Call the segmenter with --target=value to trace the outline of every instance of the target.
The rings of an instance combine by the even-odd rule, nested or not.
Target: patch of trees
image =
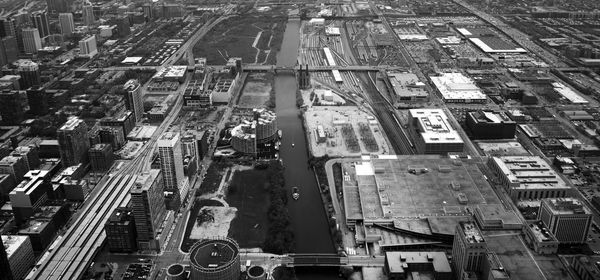
[[[294,247],[294,234],[291,229],[290,224],[290,216],[286,206],[288,199],[287,193],[285,189],[285,181],[283,173],[283,168],[277,161],[270,164],[269,189],[269,196],[270,204],[267,211],[268,223],[268,229],[263,246],[263,250],[268,253],[281,254],[292,252]]]

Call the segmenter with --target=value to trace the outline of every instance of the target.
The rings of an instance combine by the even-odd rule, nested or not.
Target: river
[[[297,201],[290,199],[288,203],[288,208],[292,219],[291,223],[295,237],[297,253],[335,253],[335,249],[330,236],[328,222],[314,174],[308,167],[308,150],[299,110],[296,106],[296,95],[297,85],[296,78],[291,75],[276,75],[274,84],[276,93],[276,111],[278,126],[283,132],[282,144],[280,150],[280,155],[285,167],[285,179],[289,194],[294,186],[299,188],[300,197]],[[287,24],[281,48],[277,55],[277,66],[295,66],[297,61],[300,38],[299,34],[300,26],[300,19],[290,19]],[[316,271],[312,268],[305,271],[297,270],[298,279],[337,279],[337,270]]]

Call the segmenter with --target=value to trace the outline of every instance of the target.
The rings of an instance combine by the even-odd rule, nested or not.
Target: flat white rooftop
[[[485,94],[476,86],[473,80],[465,76],[461,73],[442,73],[438,76],[430,76],[430,78],[442,96],[445,101],[450,101],[463,100],[467,102],[471,100],[486,100],[487,98]]]
[[[449,124],[448,117],[442,109],[411,109],[409,112],[410,117],[417,120],[421,136],[426,144],[443,143],[464,143],[458,132]]]

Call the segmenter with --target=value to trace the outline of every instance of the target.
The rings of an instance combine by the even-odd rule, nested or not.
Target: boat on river
[[[294,200],[298,200],[300,195],[297,187],[293,187],[292,196],[292,197]]]

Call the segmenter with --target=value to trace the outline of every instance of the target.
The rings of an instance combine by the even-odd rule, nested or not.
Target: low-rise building
[[[596,256],[577,256],[572,259],[571,265],[574,270],[581,280],[591,280],[600,279],[600,257]]]
[[[408,279],[409,275],[422,273],[433,274],[433,280],[448,280],[453,279],[452,270],[447,257],[446,253],[442,252],[386,252],[385,259],[385,270],[389,279],[393,280]]]
[[[538,221],[535,222],[527,223],[523,229],[525,236],[525,240],[529,245],[536,253],[544,255],[555,254],[558,249],[559,243],[549,230],[545,226],[542,222]]]
[[[552,168],[548,163],[538,156],[504,156],[502,157],[491,157],[488,161],[488,165],[492,171],[496,173],[512,199],[516,201],[518,200],[552,198],[564,197],[570,194],[572,190],[565,182]]]
[[[411,109],[409,112],[409,131],[413,136],[417,151],[422,154],[446,154],[450,152],[463,152],[464,146],[464,142],[456,129],[450,123],[448,117],[442,109]]]
[[[486,103],[487,97],[477,86],[471,78],[465,76],[461,73],[442,73],[430,77],[438,92],[446,103]]]
[[[471,132],[473,137],[477,139],[505,139],[514,138],[516,127],[516,122],[512,120],[503,112],[497,112],[480,110],[478,111],[472,111],[467,113],[466,118],[466,123],[468,128]]]

